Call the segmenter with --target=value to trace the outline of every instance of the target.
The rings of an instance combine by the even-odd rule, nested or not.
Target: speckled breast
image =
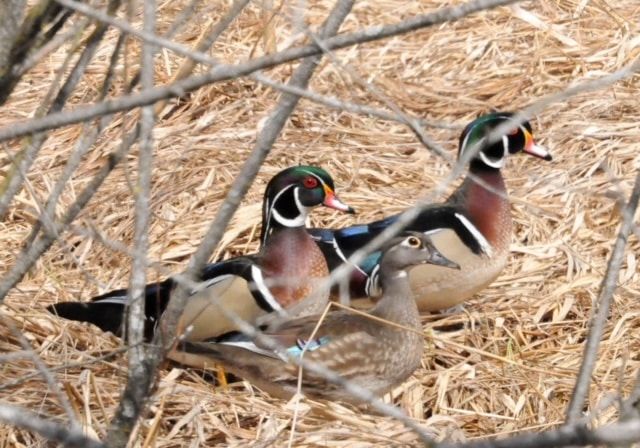
[[[295,315],[306,314],[311,314],[322,310],[328,299],[328,289],[321,286],[322,281],[328,274],[328,268],[325,258],[315,242],[304,229],[287,229],[279,232],[271,237],[268,245],[263,252],[262,267],[264,278],[272,294],[285,309],[297,304],[304,300],[309,305]]]

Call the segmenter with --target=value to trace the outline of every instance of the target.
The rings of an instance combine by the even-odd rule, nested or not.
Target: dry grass
[[[619,189],[627,193],[639,164],[640,76],[611,87],[550,106],[532,122],[538,141],[552,150],[556,159],[550,164],[522,156],[512,159],[505,170],[516,225],[510,263],[498,281],[465,305],[464,312],[448,316],[425,316],[424,367],[393,393],[393,400],[410,415],[422,420],[438,437],[472,438],[554,426],[563,418],[580,361],[588,320],[620,220],[608,192]],[[590,79],[617,69],[640,54],[640,6],[629,0],[543,1],[521,4],[524,11],[502,8],[455,23],[338,52],[338,56],[408,113],[461,125],[490,108],[518,109],[579,79]],[[312,217],[315,225],[339,226],[368,221],[404,209],[446,175],[448,166],[420,146],[410,131],[401,125],[329,110],[303,100],[229,229],[217,255],[225,257],[255,249],[262,191],[266,181],[282,167],[299,163],[322,165],[335,176],[341,197],[360,211],[355,218],[321,210]],[[171,115],[157,124],[152,206],[151,257],[178,272],[197,245],[252,145],[264,114],[272,108],[278,95],[245,79],[204,88],[169,108]],[[305,401],[300,405],[297,426],[291,436],[293,408],[242,383],[217,391],[197,372],[166,366],[146,414],[135,433],[133,446],[286,445],[290,435],[294,446],[394,446],[416,442],[416,436],[391,419],[336,404]],[[76,231],[93,226],[110,238],[130,245],[133,232],[133,201],[128,183],[136,164],[135,153],[110,177],[75,224],[9,296],[1,311],[15,322],[47,365],[88,362],[121,346],[120,340],[83,325],[58,321],[43,310],[54,301],[77,300],[126,284],[131,262],[124,256]],[[637,267],[640,242],[631,236],[588,403],[597,422],[616,418],[612,395],[629,389],[640,364],[640,278]],[[80,132],[79,125],[52,132],[29,176],[29,187],[18,195],[0,234],[0,262],[5,271],[11,265]],[[124,354],[110,359],[56,371],[56,377],[89,433],[103,436],[125,381]],[[292,42],[287,1],[272,24],[276,32],[263,39],[265,25],[259,6],[250,7],[214,47],[215,55],[231,62]],[[5,361],[0,372],[2,384],[22,380],[18,385],[0,388],[0,400],[64,418],[63,411],[40,377],[30,377],[34,364],[27,358]],[[31,116],[65,55],[61,50],[33,69],[0,112],[2,123]],[[443,2],[382,1],[359,1],[343,29],[352,30],[433,10]],[[133,115],[117,118],[84,161],[62,199],[69,205],[133,123]],[[315,90],[354,101],[381,104],[377,98],[325,59],[312,84]],[[70,104],[92,101],[101,81],[116,34],[111,32]],[[177,39],[192,46],[202,29],[226,10],[216,2],[207,4]],[[39,446],[43,441],[25,432],[6,427],[0,433],[0,446]],[[181,61],[168,52],[157,57],[157,82],[168,82]],[[187,0],[161,2],[161,29],[165,29]],[[458,131],[430,129],[428,133],[454,153]],[[0,326],[1,352],[19,351],[19,345],[7,327]],[[310,22],[319,23],[333,2],[314,2]],[[292,68],[286,65],[268,73],[284,81]],[[15,153],[21,142],[12,142],[8,149]],[[0,167],[8,165],[4,150]]]

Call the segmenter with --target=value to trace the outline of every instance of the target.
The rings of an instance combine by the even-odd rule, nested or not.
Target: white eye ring
[[[414,248],[420,248],[422,244],[419,238],[412,236],[406,239],[406,241],[408,246]]]

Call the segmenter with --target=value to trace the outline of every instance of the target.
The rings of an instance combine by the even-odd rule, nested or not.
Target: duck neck
[[[472,161],[469,172],[471,175],[466,177],[457,193],[458,197],[467,217],[482,234],[492,245],[497,244],[504,229],[500,229],[500,225],[510,225],[509,214],[509,203],[505,183],[500,170],[488,166],[480,161]]]
[[[388,269],[381,265],[379,282],[383,292],[382,297],[372,311],[373,315],[396,323],[414,328],[420,328],[419,312],[411,290],[408,274],[407,270],[396,270]]]

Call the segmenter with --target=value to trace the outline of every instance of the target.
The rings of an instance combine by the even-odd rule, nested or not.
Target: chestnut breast
[[[319,279],[328,276],[328,269],[325,258],[315,242],[309,235],[303,227],[293,229],[282,229],[271,235],[261,253],[261,265],[264,278],[272,294],[285,309],[313,293]]]
[[[465,215],[482,234],[491,246],[491,257],[474,253],[461,241],[452,229],[441,229],[431,235],[434,244],[442,254],[460,265],[460,271],[433,265],[420,265],[413,268],[410,272],[411,287],[420,311],[433,311],[445,309],[457,305],[483,289],[493,281],[503,269],[508,257],[512,225],[509,203],[506,197],[505,184],[499,171],[483,171],[472,173],[494,189],[494,193],[467,177],[456,194],[458,202],[465,211]],[[495,192],[503,193],[502,197]]]
[[[466,190],[464,197],[465,202],[464,206],[470,219],[491,245],[494,250],[499,253],[508,249],[511,237],[511,219],[509,203],[503,178],[499,170],[474,172],[472,173],[479,178],[496,192],[491,191],[473,180],[467,179],[464,186]]]

